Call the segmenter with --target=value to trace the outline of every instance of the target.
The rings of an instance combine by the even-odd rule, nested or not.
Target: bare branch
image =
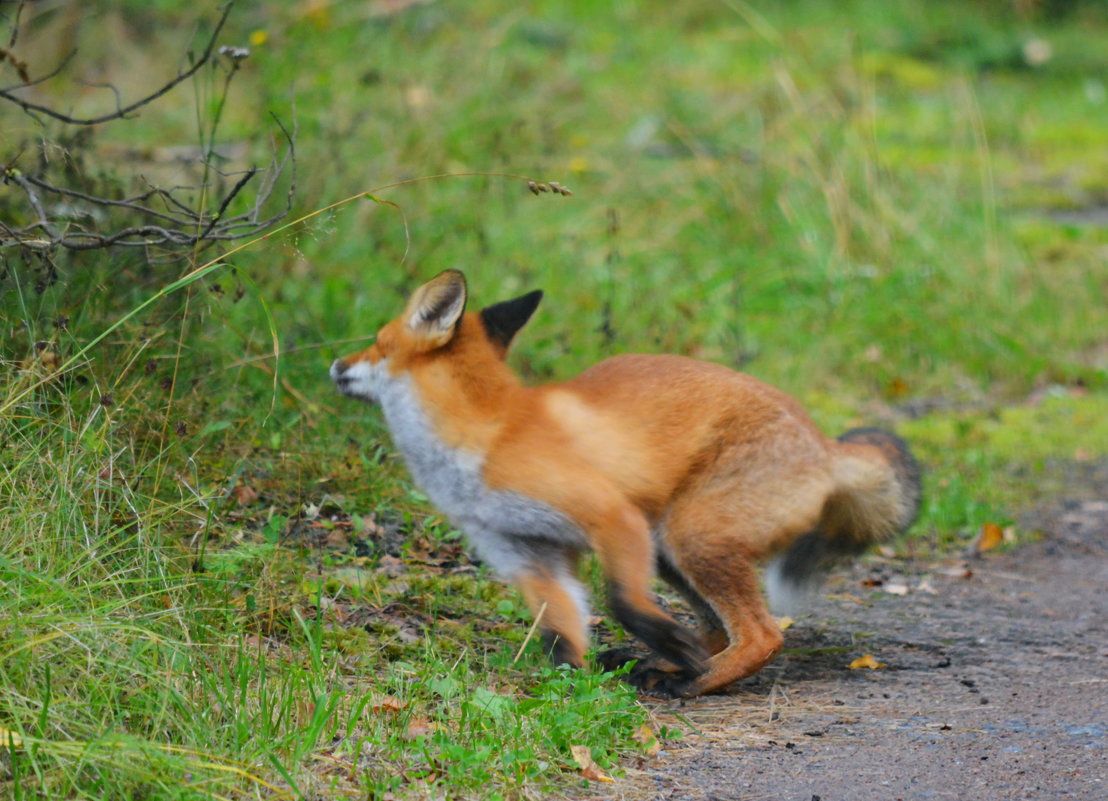
[[[15,17],[11,27],[11,34],[9,39],[8,48],[9,50],[15,47],[18,39],[19,27],[19,22],[23,9],[26,4],[26,0],[20,0],[15,12]]]
[[[257,168],[252,167],[234,186],[224,199],[219,208],[212,217],[208,225],[200,235],[200,239],[208,236],[216,225],[231,202],[254,176],[257,172]]]
[[[231,2],[223,7],[222,14],[201,56],[190,68],[179,74],[156,91],[123,108],[119,108],[114,112],[92,118],[76,118],[63,114],[45,106],[24,100],[13,94],[11,90],[0,90],[0,97],[18,105],[26,112],[37,112],[65,123],[75,125],[94,125],[126,117],[129,113],[158,99],[189,78],[210,60],[218,37],[227,19],[231,9]]]
[[[275,137],[268,166],[225,171],[215,162],[212,141],[205,144],[196,164],[203,169],[198,186],[159,187],[140,175],[136,177],[146,188],[113,198],[85,178],[78,158],[67,157],[60,162],[46,158],[46,149],[35,168],[16,168],[22,152],[0,166],[0,181],[20,189],[27,209],[21,221],[0,220],[0,248],[15,247],[45,255],[56,249],[80,251],[111,247],[185,249],[256,235],[286,216],[291,209],[296,186],[295,124],[291,132],[275,115],[271,115],[285,141],[282,146]],[[56,75],[71,61],[69,56],[50,74],[0,92],[0,100],[8,100],[33,116],[36,112],[86,132],[94,125],[128,118],[129,113],[169,92],[210,62],[232,6],[226,4],[202,53],[189,68],[155,92],[124,107],[116,87],[104,84],[116,94],[116,112],[81,120],[11,95],[11,91],[26,88]],[[275,189],[286,176],[289,186],[284,205],[263,218]],[[227,56],[234,61],[223,83],[221,104],[226,101],[230,80],[249,51],[237,49]],[[22,67],[23,63],[0,47],[0,56]],[[191,192],[211,205],[196,206],[186,195]],[[63,144],[62,151],[80,153],[73,145]],[[247,206],[244,210],[229,215],[233,205]],[[245,198],[252,182],[254,186],[253,199]],[[50,175],[63,169],[64,180]],[[46,147],[59,146],[45,139]],[[218,181],[218,192],[209,181]]]
[[[34,226],[43,228],[44,232],[50,233],[49,224],[44,210],[38,197],[27,178],[17,170],[6,170],[4,178],[6,182],[10,179],[23,188],[27,196],[28,200],[38,217],[38,221]]]
[[[148,206],[143,206],[142,202],[153,196],[169,194],[165,190],[154,188],[143,194],[130,199],[116,200],[95,196],[65,187],[56,186],[33,176],[25,176],[26,181],[45,191],[80,200],[96,205],[123,208],[158,217],[170,223],[181,224],[190,221],[186,218],[177,217],[158,211]],[[195,216],[191,210],[186,207],[181,207],[191,218]]]

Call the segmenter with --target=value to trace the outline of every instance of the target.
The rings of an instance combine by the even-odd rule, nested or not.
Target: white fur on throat
[[[587,592],[570,571],[565,554],[586,549],[588,541],[578,526],[563,513],[542,502],[512,491],[490,489],[483,479],[483,455],[448,446],[439,438],[422,406],[416,386],[408,375],[391,376],[384,358],[375,364],[363,360],[343,370],[333,364],[330,373],[343,394],[380,404],[394,442],[404,458],[416,484],[469,540],[480,558],[504,578],[511,580],[523,571],[532,572],[535,567],[551,570],[587,619],[588,613]]]

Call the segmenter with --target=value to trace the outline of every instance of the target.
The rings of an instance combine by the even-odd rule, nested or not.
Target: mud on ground
[[[1064,503],[1036,513],[1028,523],[1046,534],[1040,542],[1008,553],[914,565],[873,558],[833,578],[812,611],[786,631],[786,653],[761,673],[732,687],[728,695],[658,705],[657,719],[693,732],[615,783],[592,788],[588,798],[687,800],[762,799],[797,801],[1064,799],[1108,799],[1108,499]],[[848,669],[851,660],[869,653],[884,667]]]

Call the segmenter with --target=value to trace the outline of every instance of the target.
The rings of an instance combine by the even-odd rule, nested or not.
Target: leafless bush
[[[0,182],[14,191],[0,192],[0,251],[11,248],[46,258],[60,250],[79,251],[116,247],[149,249],[151,255],[182,254],[208,245],[257,235],[289,213],[295,188],[295,133],[273,116],[277,131],[267,166],[227,171],[224,157],[215,146],[215,133],[232,78],[250,52],[244,48],[217,45],[232,6],[225,6],[199,54],[187,52],[188,65],[154,91],[127,103],[114,85],[105,85],[116,97],[115,109],[91,117],[73,116],[34,99],[30,89],[58,78],[70,69],[76,50],[47,72],[36,77],[18,49],[22,11],[31,4],[23,0],[10,13],[10,35],[6,47],[0,47],[0,72],[13,71],[18,82],[0,88],[0,106],[16,107],[34,121],[35,137],[7,145],[10,152],[0,152]],[[166,186],[133,168],[126,170],[119,164],[106,164],[103,155],[90,152],[93,138],[105,125],[126,125],[136,111],[154,103],[197,75],[205,67],[222,70],[222,96],[199,148],[161,148],[177,160],[192,161],[194,182]]]

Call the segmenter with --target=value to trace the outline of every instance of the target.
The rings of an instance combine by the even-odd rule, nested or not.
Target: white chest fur
[[[376,364],[358,363],[346,371],[344,393],[379,402],[394,442],[404,458],[415,482],[431,500],[468,538],[480,557],[503,577],[511,578],[538,560],[545,560],[549,548],[584,550],[587,541],[580,529],[564,514],[546,504],[516,492],[490,489],[483,479],[483,457],[479,454],[447,445],[437,434],[422,404],[417,388],[408,376],[391,376],[383,361]]]

